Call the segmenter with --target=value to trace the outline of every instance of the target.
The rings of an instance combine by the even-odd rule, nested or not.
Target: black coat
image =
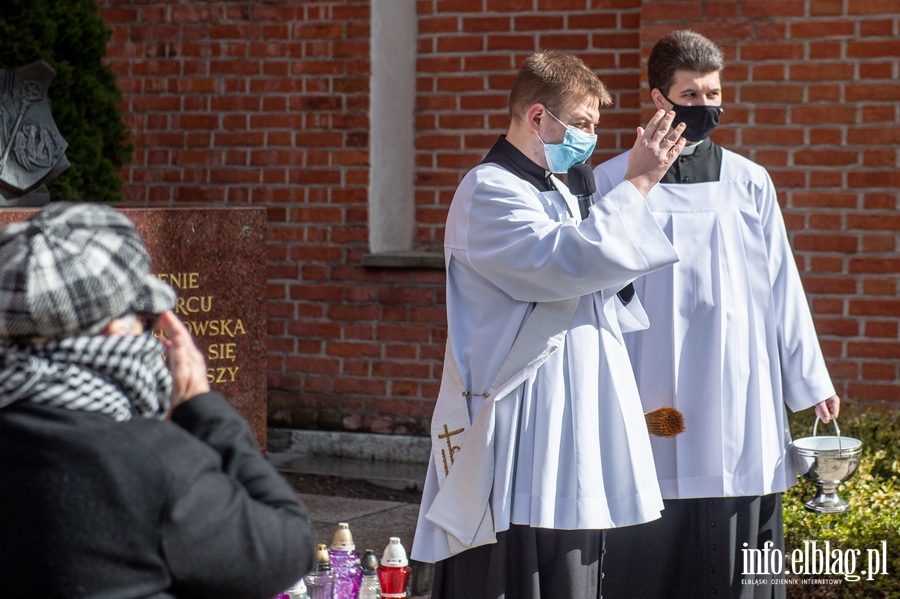
[[[100,414],[44,406],[20,401],[0,410],[0,597],[45,599],[87,597],[109,599],[144,598],[268,599],[290,586],[314,566],[315,531],[294,491],[261,455],[247,422],[216,393],[207,393],[184,402],[173,411],[172,423],[138,418],[120,423]]]

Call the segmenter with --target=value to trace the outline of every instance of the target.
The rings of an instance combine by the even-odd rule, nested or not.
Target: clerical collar
[[[534,162],[507,140],[505,135],[502,134],[480,164],[494,163],[529,183],[542,192],[555,190],[550,180],[550,172]]]
[[[722,149],[710,140],[705,140],[695,145],[690,147],[690,153],[683,152],[659,182],[663,184],[685,184],[714,182],[719,181],[723,154]]]
[[[705,139],[692,145],[686,145],[683,149],[680,155],[683,156],[693,155],[696,151],[703,143],[708,140]]]

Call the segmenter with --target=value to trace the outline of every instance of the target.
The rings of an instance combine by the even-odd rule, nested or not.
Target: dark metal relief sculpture
[[[48,89],[57,72],[42,59],[24,66],[10,70],[0,70],[0,207],[43,206],[51,200],[45,184],[58,176],[70,166],[65,154],[67,143],[62,137],[52,117]]]

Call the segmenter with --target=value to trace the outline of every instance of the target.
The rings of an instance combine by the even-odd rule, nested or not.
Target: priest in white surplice
[[[625,336],[645,411],[672,405],[684,413],[686,432],[672,439],[651,438],[665,508],[660,521],[609,532],[604,599],[694,599],[698,597],[770,598],[786,596],[782,576],[743,571],[742,549],[784,548],[780,493],[797,481],[787,451],[790,440],[785,406],[795,411],[813,407],[825,423],[838,415],[839,402],[824,362],[771,179],[763,167],[710,141],[707,137],[719,121],[722,100],[720,74],[724,64],[721,50],[706,38],[691,31],[678,31],[658,41],[648,60],[649,85],[656,108],[676,111],[676,122],[687,122],[688,147],[645,200],[677,250],[680,263],[637,280],[634,285],[651,322],[650,329]],[[594,169],[599,194],[608,193],[623,181],[629,157],[626,152]]]
[[[552,173],[561,173],[592,156],[600,105],[610,103],[609,93],[581,60],[560,52],[540,52],[526,59],[510,94],[511,125],[480,164],[464,177],[451,203],[445,233],[447,281],[448,344],[440,393],[432,423],[433,451],[411,557],[436,564],[433,599],[561,598],[597,599],[604,529],[657,519],[662,505],[645,421],[621,333],[647,326],[639,300],[618,293],[636,277],[672,264],[678,258],[643,199],[684,147],[680,126],[672,128],[673,112],[659,111],[637,137],[623,182],[597,202],[583,221],[576,200]]]

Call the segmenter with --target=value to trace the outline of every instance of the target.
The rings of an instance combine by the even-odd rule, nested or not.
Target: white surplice
[[[503,531],[512,523],[555,529],[598,529],[635,524],[658,518],[662,506],[647,430],[621,331],[646,327],[646,317],[637,299],[625,307],[615,293],[636,277],[674,263],[678,258],[638,191],[629,183],[622,183],[591,208],[591,215],[581,222],[575,200],[560,181],[552,179],[558,191],[543,192],[495,164],[482,164],[465,175],[450,206],[445,234],[445,260],[447,271],[448,353],[462,389],[451,389],[452,394],[473,393],[467,404],[472,422],[489,402],[477,394],[488,391],[534,303],[580,298],[562,348],[554,353],[518,387],[494,404],[495,420],[488,443],[463,443],[459,453],[489,451],[493,476],[487,480],[464,476],[450,477],[439,489],[434,458],[430,462],[411,557],[430,563],[452,555],[446,531],[431,520],[439,520],[448,528],[464,528],[478,521],[484,509],[474,498],[488,496],[494,530]],[[444,506],[441,517],[429,513],[439,491],[454,499]]]
[[[724,148],[719,181],[687,184],[659,184],[648,193],[647,202],[681,259],[675,266],[638,279],[634,285],[650,319],[650,329],[625,336],[645,411],[673,405],[685,415],[686,431],[673,439],[651,438],[662,493],[666,499],[760,495],[785,491],[796,480],[787,450],[790,440],[785,405],[794,411],[806,409],[834,394],[789,242],[773,184],[764,168]],[[627,152],[595,168],[595,177],[600,195],[614,188],[623,178],[627,161]]]

